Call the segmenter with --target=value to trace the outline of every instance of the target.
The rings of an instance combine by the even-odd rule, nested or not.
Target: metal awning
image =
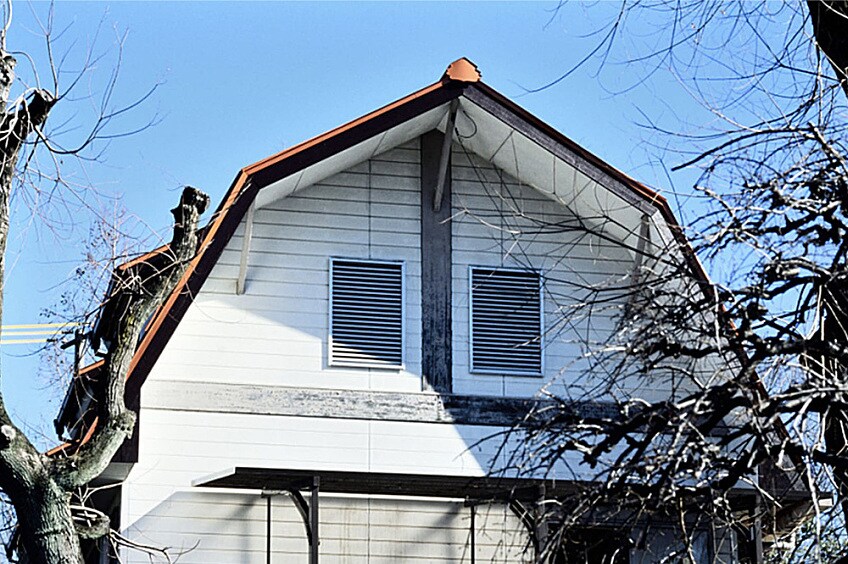
[[[382,473],[247,467],[232,467],[193,481],[192,486],[203,487],[266,490],[282,490],[301,489],[312,483],[314,477],[320,478],[321,492],[338,493],[458,498],[456,499],[537,501],[541,487],[548,496],[562,496],[574,491],[575,484],[563,481],[522,478],[457,476],[444,475]]]
[[[319,492],[376,495],[432,497],[464,499],[471,510],[471,532],[473,544],[475,526],[474,517],[476,504],[491,501],[504,501],[517,514],[529,531],[535,548],[539,550],[538,538],[546,538],[544,519],[539,520],[532,517],[534,511],[525,506],[526,501],[533,503],[548,496],[563,496],[574,491],[575,484],[563,481],[524,478],[484,477],[426,474],[409,474],[250,467],[232,467],[192,481],[193,487],[225,488],[259,490],[267,501],[266,536],[266,563],[271,564],[272,535],[271,531],[272,513],[271,498],[284,492],[290,494],[303,519],[309,546],[309,564],[319,564]],[[309,503],[300,493],[309,489]]]

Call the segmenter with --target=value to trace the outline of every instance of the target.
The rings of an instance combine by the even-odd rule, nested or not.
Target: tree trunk
[[[20,529],[20,537],[29,562],[36,564],[71,564],[82,563],[78,533],[75,528],[70,506],[70,494],[59,487],[51,476],[44,457],[12,422],[0,396],[0,486],[9,497],[15,509]],[[43,123],[56,100],[49,92],[37,90],[27,104],[18,103],[7,109],[9,90],[14,79],[15,59],[0,47],[0,109],[3,113],[0,119],[0,285],[4,279],[5,250],[9,226],[9,205],[19,153],[24,141],[34,129]],[[2,315],[2,299],[0,299],[0,318]]]
[[[23,546],[29,563],[34,564],[82,564],[83,560],[80,547],[79,537],[73,521],[69,501],[71,495],[58,487],[48,476],[34,485],[23,504],[15,503]]]
[[[811,17],[814,35],[819,48],[827,57],[834,70],[844,92],[848,95],[848,0],[808,0],[808,7]]]

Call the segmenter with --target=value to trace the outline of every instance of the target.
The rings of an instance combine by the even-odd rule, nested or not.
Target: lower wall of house
[[[449,563],[491,562],[532,562],[532,552],[525,550],[527,537],[518,518],[503,505],[480,506],[476,509],[473,560],[472,553],[471,511],[462,501],[404,498],[373,498],[322,494],[320,501],[320,557],[322,563],[375,563],[418,562]],[[170,547],[170,556],[182,563],[265,563],[267,556],[267,501],[257,493],[199,490],[175,492],[123,531],[133,541],[159,547]],[[272,498],[271,524],[271,562],[279,563],[308,562],[308,545],[303,522],[291,499],[284,495]],[[134,550],[124,550],[124,562],[150,563],[148,555]]]
[[[152,547],[170,547],[171,559],[181,554],[179,563],[266,562],[266,501],[257,490],[225,490],[193,487],[191,482],[235,466],[462,475],[483,476],[496,447],[482,449],[475,444],[497,428],[450,425],[195,412],[145,408],[143,394],[139,434],[139,459],[122,485],[121,518],[122,533],[133,542]],[[485,562],[521,562],[533,556],[526,550],[529,538],[520,519],[503,504],[481,506],[477,510],[474,535],[475,557],[471,554],[471,510],[462,501],[431,498],[369,497],[322,493],[320,503],[321,562],[379,563],[416,561],[440,563]],[[307,562],[308,546],[303,522],[291,499],[284,495],[272,498],[272,563]],[[126,548],[122,555],[125,562],[150,562],[148,554]]]
[[[170,557],[182,563],[266,563],[267,508],[258,483],[255,490],[227,490],[192,487],[193,482],[236,466],[339,471],[484,476],[490,468],[503,467],[503,439],[485,441],[502,429],[496,427],[187,411],[146,407],[143,392],[139,434],[139,458],[121,488],[120,522],[123,534],[133,542],[154,548],[170,547]],[[471,511],[461,499],[370,497],[322,493],[320,504],[321,562],[363,563],[416,562],[452,563],[533,561],[528,534],[521,520],[502,503],[478,507],[472,536]],[[272,498],[272,562],[307,562],[308,547],[303,522],[291,499],[283,495]],[[662,535],[654,534],[631,552],[630,562],[657,562],[656,553],[667,550]],[[718,562],[733,562],[732,536],[711,534],[706,552]],[[126,549],[122,555],[124,562],[150,562],[149,553]],[[580,467],[576,464],[567,475],[575,476]],[[476,548],[472,559],[472,537]]]

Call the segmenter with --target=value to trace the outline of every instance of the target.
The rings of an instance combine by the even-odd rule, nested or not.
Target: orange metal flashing
[[[81,368],[79,371],[79,375],[83,375],[101,367],[105,364],[105,360],[101,359],[93,363]]]
[[[55,456],[61,454],[73,454],[76,450],[78,448],[89,441],[93,435],[96,429],[99,418],[95,418],[92,422],[92,424],[83,437],[82,440],[77,443],[65,442],[45,452],[45,455],[49,457]]]
[[[448,66],[442,79],[448,79],[460,82],[469,82],[471,83],[480,82],[482,75],[477,66],[467,58],[463,57],[455,61]]]
[[[52,448],[46,451],[45,454],[46,456],[51,457],[64,453],[67,450],[71,448],[77,446],[71,443],[65,442]]]
[[[117,270],[122,271],[139,264],[143,263],[160,254],[168,250],[170,244],[165,244],[121,264],[116,267]]]

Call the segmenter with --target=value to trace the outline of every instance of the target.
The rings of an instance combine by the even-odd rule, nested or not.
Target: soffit
[[[307,188],[329,177],[394,148],[404,144],[437,127],[447,114],[450,103],[445,103],[408,120],[377,135],[371,137],[284,178],[278,180],[262,188],[256,196],[255,205],[260,208],[300,190]]]
[[[642,219],[645,215],[658,217],[658,208],[620,181],[554,140],[545,147],[530,135],[509,124],[473,100],[463,95],[460,100],[453,140],[454,145],[475,154],[569,211],[590,231],[603,234],[620,242],[632,252],[636,248]],[[260,208],[314,185],[336,174],[387,151],[407,143],[434,129],[444,131],[450,104],[444,103],[436,107],[287,176],[280,178],[260,189],[255,197],[255,205]]]

